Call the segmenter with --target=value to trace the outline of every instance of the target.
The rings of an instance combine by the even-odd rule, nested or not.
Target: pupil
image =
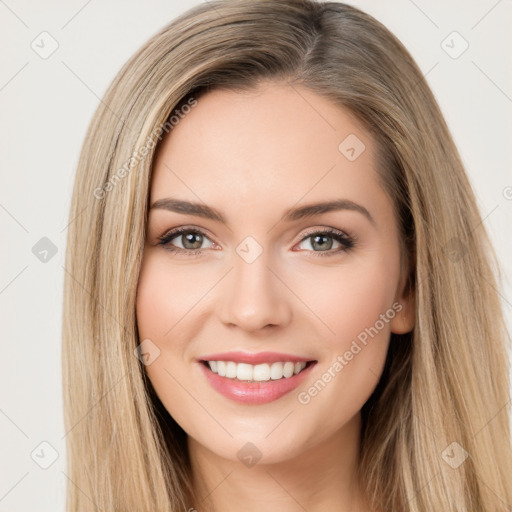
[[[183,235],[185,239],[184,246],[191,249],[197,249],[201,247],[202,243],[202,235],[198,233],[187,233],[189,234]],[[312,246],[320,249],[321,250],[328,250],[332,248],[332,238],[328,236],[322,235],[317,235],[313,237],[313,241]],[[196,239],[194,243],[194,238]],[[187,245],[190,244],[191,246]]]
[[[196,249],[200,248],[202,244],[201,235],[196,233],[190,233],[185,235],[185,239],[184,246],[185,248]],[[194,237],[198,237],[199,241],[193,242]],[[190,242],[192,246],[187,246],[188,241],[189,242]]]
[[[319,244],[320,249],[327,250],[329,250],[332,246],[332,238],[329,237],[325,235],[317,235],[313,237],[313,241],[312,246],[315,247],[315,244]],[[327,245],[329,247],[325,248],[325,244],[318,241],[322,239],[325,241],[327,239],[331,240],[330,241],[330,245],[328,242]]]

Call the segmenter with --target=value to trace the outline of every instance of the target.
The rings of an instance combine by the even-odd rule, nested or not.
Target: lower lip
[[[213,388],[224,396],[234,401],[246,404],[262,404],[271,402],[276,400],[298,387],[310,373],[311,369],[315,366],[316,362],[314,362],[299,373],[291,377],[259,382],[246,382],[220,376],[216,373],[212,372],[204,363],[199,363],[206,377]]]

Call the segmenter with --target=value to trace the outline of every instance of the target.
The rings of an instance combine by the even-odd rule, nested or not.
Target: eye
[[[299,245],[309,240],[310,240],[309,245],[313,250],[309,252],[315,253],[314,256],[331,256],[343,252],[347,252],[355,247],[355,239],[347,234],[337,230],[331,229],[325,230],[318,230],[310,233],[302,239]],[[341,246],[336,249],[331,251],[333,246],[333,240]]]
[[[308,243],[312,249],[307,251],[314,253],[315,256],[330,256],[351,250],[355,245],[355,238],[343,232],[332,229],[325,230],[320,230],[312,231],[300,241],[299,246],[308,240],[312,240]],[[171,252],[185,254],[189,256],[199,255],[205,248],[203,245],[204,241],[209,239],[205,233],[199,229],[193,228],[182,227],[173,230],[159,237],[158,245],[162,245],[167,250]],[[176,246],[171,242],[176,239],[181,241],[181,246]],[[332,251],[333,241],[340,246]],[[217,245],[212,242],[213,246]]]
[[[166,250],[178,253],[185,253],[188,255],[195,255],[201,253],[204,240],[209,240],[205,233],[204,234],[201,230],[188,228],[178,228],[169,232],[158,238],[158,245],[164,246]],[[177,247],[170,242],[175,239],[181,240],[181,247]]]

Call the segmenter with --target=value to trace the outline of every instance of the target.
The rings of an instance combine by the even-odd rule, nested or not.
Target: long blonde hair
[[[68,474],[67,510],[179,511],[192,507],[191,475],[183,430],[175,423],[156,396],[134,351],[139,343],[134,301],[144,246],[151,168],[157,140],[172,127],[169,120],[203,93],[215,88],[246,90],[265,80],[285,81],[292,87],[300,84],[350,110],[364,123],[378,145],[380,178],[392,201],[400,229],[409,289],[415,296],[416,324],[411,334],[393,335],[382,379],[363,409],[360,480],[373,507],[384,511],[443,512],[509,511],[512,504],[512,457],[509,422],[508,337],[498,295],[499,270],[459,155],[433,95],[415,62],[399,40],[374,18],[343,3],[306,0],[223,0],[206,2],[186,12],[153,36],[122,68],[107,91],[92,120],[81,153],[74,186],[67,240],[63,326],[63,375]]]

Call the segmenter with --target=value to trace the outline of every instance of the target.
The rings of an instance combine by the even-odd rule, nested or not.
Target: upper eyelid
[[[191,232],[197,233],[207,237],[214,244],[219,245],[212,238],[207,231],[201,228],[190,226],[181,226],[167,231],[162,235],[158,237],[158,240],[164,240],[169,238],[168,242],[181,235]],[[311,228],[305,231],[296,243],[300,243],[311,236],[318,233],[336,234],[353,241],[356,238],[346,231],[341,229],[324,226],[325,227]],[[177,247],[179,249],[187,251],[188,250]],[[202,248],[197,250],[203,250]]]
[[[160,240],[168,238],[172,239],[181,235],[191,232],[200,234],[205,236],[213,242],[212,238],[207,231],[201,228],[190,227],[186,226],[179,226],[181,227],[174,228],[164,232],[164,233],[156,238]]]

